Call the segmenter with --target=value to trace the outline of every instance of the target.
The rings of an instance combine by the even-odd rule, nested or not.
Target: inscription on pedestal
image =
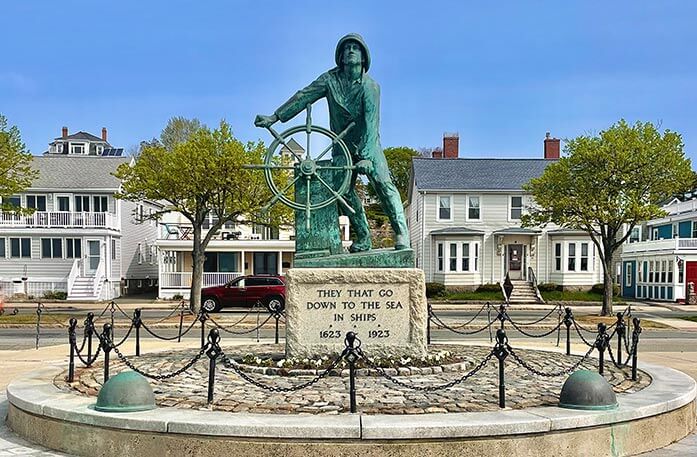
[[[406,355],[419,356],[425,354],[425,330],[426,308],[423,273],[415,269],[295,269],[289,271],[287,279],[287,356],[292,357],[322,355],[343,350],[346,333],[352,331],[356,333],[366,353],[382,356]]]

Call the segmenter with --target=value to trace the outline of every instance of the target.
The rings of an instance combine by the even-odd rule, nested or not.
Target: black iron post
[[[220,339],[219,331],[216,327],[210,330],[208,337],[208,343],[209,347],[205,354],[209,357],[209,367],[208,390],[207,401],[209,405],[213,402],[214,384],[215,380],[216,358],[221,354],[221,349],[219,345]]]
[[[626,325],[624,321],[624,317],[623,313],[619,312],[616,314],[617,320],[616,326],[617,342],[617,363],[622,365],[622,352],[623,342],[625,337]]]
[[[182,301],[180,305],[181,305],[180,310],[179,328],[178,333],[178,337],[177,341],[181,343],[181,338],[183,326],[183,322],[185,305],[184,301]]]
[[[37,313],[36,330],[35,345],[35,349],[39,349],[40,330],[41,316],[44,308],[43,304],[39,302],[40,303],[37,303],[36,315]]]
[[[428,312],[427,319],[427,344],[431,344],[431,327],[432,311],[432,307],[431,303],[427,303],[427,314]]]
[[[75,360],[76,337],[76,333],[77,319],[71,318],[68,332],[70,349],[69,356],[68,382],[72,383],[74,380],[74,373],[75,365],[74,358]]]
[[[199,315],[199,320],[201,324],[201,348],[203,348],[206,343],[206,337],[205,333],[206,327],[206,321],[208,318],[207,313],[204,311],[202,309]]]
[[[505,330],[501,329],[498,329],[496,335],[496,344],[493,351],[499,362],[499,408],[505,408],[505,374],[504,370],[505,360],[509,354],[506,346],[508,341]]]
[[[506,306],[506,304],[501,304],[499,307],[497,318],[500,322],[500,328],[501,330],[505,330],[505,321],[507,317]]]
[[[345,347],[344,356],[349,365],[349,379],[350,383],[349,387],[350,403],[350,413],[356,413],[357,409],[356,400],[355,373],[355,366],[356,362],[359,358],[358,349],[360,347],[361,343],[355,332],[347,332],[345,340]]]
[[[606,324],[602,323],[598,323],[598,335],[596,339],[596,347],[599,352],[599,374],[604,375],[604,356],[608,343],[608,336],[606,331],[607,329]]]
[[[141,309],[137,307],[134,311],[133,323],[135,328],[135,355],[140,357],[140,329],[142,324],[141,313]]]
[[[490,340],[490,344],[491,343],[493,342],[492,323],[491,316],[491,312],[492,306],[490,302],[486,302],[487,312],[488,331]]]
[[[632,354],[632,381],[636,381],[637,379],[638,350],[639,336],[642,331],[639,318],[634,318],[633,321],[632,346],[633,353]]]
[[[112,327],[110,323],[105,323],[103,327],[103,332],[101,336],[102,351],[104,352],[104,383],[108,382],[109,376],[109,372],[110,352],[112,348]]]
[[[564,324],[566,328],[566,355],[571,355],[570,329],[573,322],[573,316],[571,308],[567,307],[565,309],[565,314],[563,320]]]
[[[87,360],[90,361],[92,356],[92,341],[94,333],[94,312],[88,312],[84,325],[85,325],[85,329],[87,340]]]

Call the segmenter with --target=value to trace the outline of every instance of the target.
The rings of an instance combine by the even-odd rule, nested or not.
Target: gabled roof
[[[430,231],[430,235],[483,235],[484,231],[472,229],[462,226],[464,227],[449,227]]]
[[[79,189],[83,190],[92,189],[118,190],[121,182],[113,174],[119,165],[130,162],[130,157],[75,156],[70,155],[48,155],[44,156],[34,156],[31,164],[32,168],[39,171],[39,175],[29,189]]]
[[[84,131],[80,131],[66,137],[59,137],[55,138],[55,141],[66,140],[83,140],[93,142],[106,142],[101,138]]]
[[[541,176],[545,168],[556,160],[542,159],[447,159],[413,158],[413,178],[417,189],[422,190],[521,190],[523,185],[533,178]]]

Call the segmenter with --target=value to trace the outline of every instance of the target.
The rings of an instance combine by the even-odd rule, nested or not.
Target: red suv
[[[260,302],[270,309],[283,309],[285,304],[285,285],[281,276],[262,275],[264,276],[245,276],[239,277],[221,286],[202,288],[202,309],[207,312],[216,312],[225,307],[251,307]]]

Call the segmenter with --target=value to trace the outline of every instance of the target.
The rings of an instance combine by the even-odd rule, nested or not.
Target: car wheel
[[[202,300],[202,304],[201,306],[204,311],[209,312],[218,312],[221,308],[219,303],[217,299],[214,297],[206,297]]]
[[[282,312],[285,306],[285,302],[283,298],[278,296],[267,297],[265,305],[267,309],[271,312],[277,312],[275,311]]]

